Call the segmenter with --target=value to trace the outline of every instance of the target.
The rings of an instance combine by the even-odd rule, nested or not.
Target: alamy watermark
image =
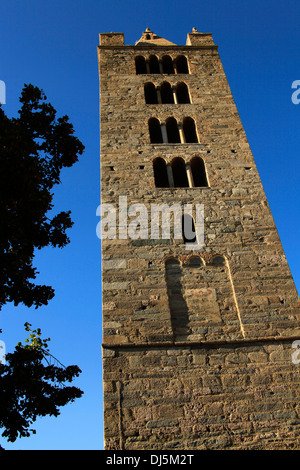
[[[2,104],[6,104],[6,86],[4,81],[0,80],[0,102],[1,106]]]
[[[291,87],[292,89],[296,89],[292,94],[291,99],[293,104],[297,104],[296,105],[300,103],[300,80],[294,80]]]
[[[135,203],[128,206],[127,196],[120,196],[119,199],[118,207],[108,203],[100,204],[97,209],[96,213],[101,219],[97,226],[96,232],[99,239],[130,239],[135,240],[140,239],[144,240],[151,239],[153,240],[166,239],[184,240],[186,249],[191,250],[200,250],[204,245],[204,204],[186,204],[182,205],[177,203],[171,205],[165,204],[150,204],[149,209],[143,203]]]
[[[295,340],[292,344],[292,348],[297,350],[293,352],[292,356],[292,360],[293,364],[300,364],[300,340]]]

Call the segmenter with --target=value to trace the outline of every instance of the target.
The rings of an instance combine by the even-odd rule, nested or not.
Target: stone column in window
[[[170,164],[167,164],[167,176],[168,174],[169,187],[174,187],[174,182],[172,168]]]
[[[182,125],[182,123],[178,123],[178,127],[181,143],[186,143],[186,141]]]
[[[173,96],[174,102],[174,104],[178,104],[176,91],[176,87],[172,87]]]
[[[186,166],[186,170],[189,186],[190,187],[194,187],[193,175],[192,174],[191,168],[189,163],[187,163]]]
[[[161,93],[161,88],[159,85],[156,89],[157,93],[158,104],[162,104]]]
[[[161,131],[162,135],[163,143],[168,143],[168,139],[167,134],[166,125],[165,123],[161,123]]]
[[[147,74],[150,74],[150,68],[149,59],[147,59],[146,62],[146,70]]]
[[[164,73],[163,66],[162,62],[159,60],[159,69],[161,74],[163,74]]]

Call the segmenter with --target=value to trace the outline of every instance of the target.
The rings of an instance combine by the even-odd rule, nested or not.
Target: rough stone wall
[[[128,207],[134,203],[143,203],[151,214],[151,204],[204,204],[205,238],[202,251],[188,252],[182,240],[126,239],[102,239],[103,351],[103,369],[106,449],[217,448],[272,448],[299,447],[298,422],[298,393],[299,367],[291,362],[292,340],[299,338],[299,299],[245,134],[217,50],[210,35],[190,35],[188,46],[123,46],[123,34],[100,35],[99,57],[100,91],[101,185],[101,202],[112,204],[117,210],[120,196],[126,197]],[[187,164],[196,155],[204,160],[209,186],[201,188],[155,188],[153,162],[156,157],[163,157],[167,163],[180,156]],[[150,142],[148,120],[153,117],[163,122],[174,116],[179,123],[187,116],[192,117],[196,124],[198,143],[154,144]],[[161,59],[166,53],[174,59],[182,54],[188,58],[189,74],[135,74],[135,56],[140,55],[147,57],[154,53]],[[191,104],[145,104],[144,83],[151,82],[158,86],[165,81],[173,85],[183,81],[188,86]],[[190,268],[190,258],[199,255],[204,265]],[[219,254],[224,260],[224,266],[214,266],[213,258]],[[175,258],[177,265],[167,267],[169,258]]]
[[[107,449],[153,449],[160,450],[169,449],[299,449],[300,437],[299,369],[291,362],[291,347],[289,343],[275,344],[270,341],[236,345],[220,345],[197,347],[173,347],[133,348],[114,350],[104,350],[105,392],[105,432]]]

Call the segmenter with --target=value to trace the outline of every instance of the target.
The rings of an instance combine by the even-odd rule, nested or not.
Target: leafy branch
[[[81,372],[78,366],[63,366],[55,357],[50,354],[48,344],[50,338],[42,339],[40,329],[32,330],[30,323],[25,323],[25,330],[31,333],[25,341],[25,345],[18,343],[14,352],[6,355],[6,364],[0,364],[0,427],[4,429],[2,436],[13,443],[18,437],[29,437],[31,433],[36,433],[30,426],[40,416],[58,416],[60,412],[59,407],[63,406],[82,396],[83,392],[79,388],[72,386],[67,386],[65,382],[72,382]],[[48,358],[53,358],[58,365],[51,364]],[[44,359],[47,365],[42,364]]]

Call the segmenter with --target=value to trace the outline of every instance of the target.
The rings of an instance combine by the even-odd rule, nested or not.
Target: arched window
[[[180,263],[179,260],[173,257],[168,259],[167,259],[165,263],[165,266],[168,267],[176,267],[176,266],[180,267]]]
[[[166,127],[168,142],[171,143],[180,143],[180,136],[178,127],[177,122],[175,118],[168,118],[166,122]]]
[[[179,187],[177,188],[184,187],[189,187],[186,171],[185,163],[183,159],[179,157],[176,158],[172,160],[171,166],[173,175],[174,187]]]
[[[195,157],[191,160],[190,164],[194,185],[196,187],[207,187],[208,185],[206,174],[206,172],[204,162],[201,157]]]
[[[155,182],[155,186],[159,188],[169,187],[169,183],[168,178],[166,163],[164,159],[159,157],[153,161],[154,176]]]
[[[147,73],[146,62],[145,58],[142,56],[138,56],[135,58],[136,74],[145,74]]]
[[[176,69],[178,74],[187,74],[189,73],[187,59],[185,56],[181,55],[177,57],[175,61],[176,65]]]
[[[163,56],[162,59],[163,73],[166,74],[174,74],[174,68],[172,59],[170,56],[166,55],[167,56]]]
[[[214,265],[212,266],[224,266],[225,264],[225,259],[224,257],[220,255],[215,255],[217,256],[214,256],[212,264]]]
[[[204,265],[203,260],[202,261],[201,257],[197,256],[194,256],[190,258],[189,262],[189,266],[192,267],[199,267]]]
[[[154,118],[150,118],[148,122],[149,131],[150,135],[150,142],[153,143],[163,143],[163,139],[162,136],[160,123],[158,119]]]
[[[162,103],[164,104],[171,103],[169,104],[174,104],[174,101],[172,89],[171,85],[167,82],[163,82],[160,89]]]
[[[184,243],[195,243],[196,241],[196,232],[193,217],[188,214],[184,214],[182,218],[182,231]]]
[[[158,104],[156,89],[155,85],[152,83],[146,83],[144,86],[144,91],[146,104]]]
[[[183,129],[185,137],[186,142],[189,143],[197,143],[198,141],[196,130],[195,123],[193,119],[189,117],[185,117],[183,121]]]
[[[158,74],[160,73],[159,62],[157,56],[153,55],[151,55],[149,59],[149,63],[150,73],[153,74]]]
[[[165,276],[171,323],[174,339],[178,341],[189,341],[216,340],[216,326],[219,334],[225,339],[230,339],[233,333],[241,334],[241,325],[239,319],[239,313],[235,297],[235,291],[231,281],[229,266],[225,257],[212,253],[213,261],[224,262],[224,266],[209,261],[205,262],[200,252],[193,251],[187,263],[186,256],[182,256],[182,264],[174,252],[170,253],[170,258],[165,260]],[[184,235],[185,247],[193,249],[193,243],[195,239],[192,218],[187,216],[183,223],[190,232]],[[189,224],[193,228],[189,230]]]
[[[174,338],[182,337],[183,334],[185,339],[188,332],[188,327],[189,317],[188,306],[184,294],[185,289],[182,284],[183,270],[179,260],[175,258],[171,258],[165,261],[165,267],[167,290],[170,312],[171,322]]]
[[[177,101],[179,104],[183,104],[190,103],[190,98],[188,88],[186,84],[182,82],[183,83],[178,83],[176,87],[176,91]]]

